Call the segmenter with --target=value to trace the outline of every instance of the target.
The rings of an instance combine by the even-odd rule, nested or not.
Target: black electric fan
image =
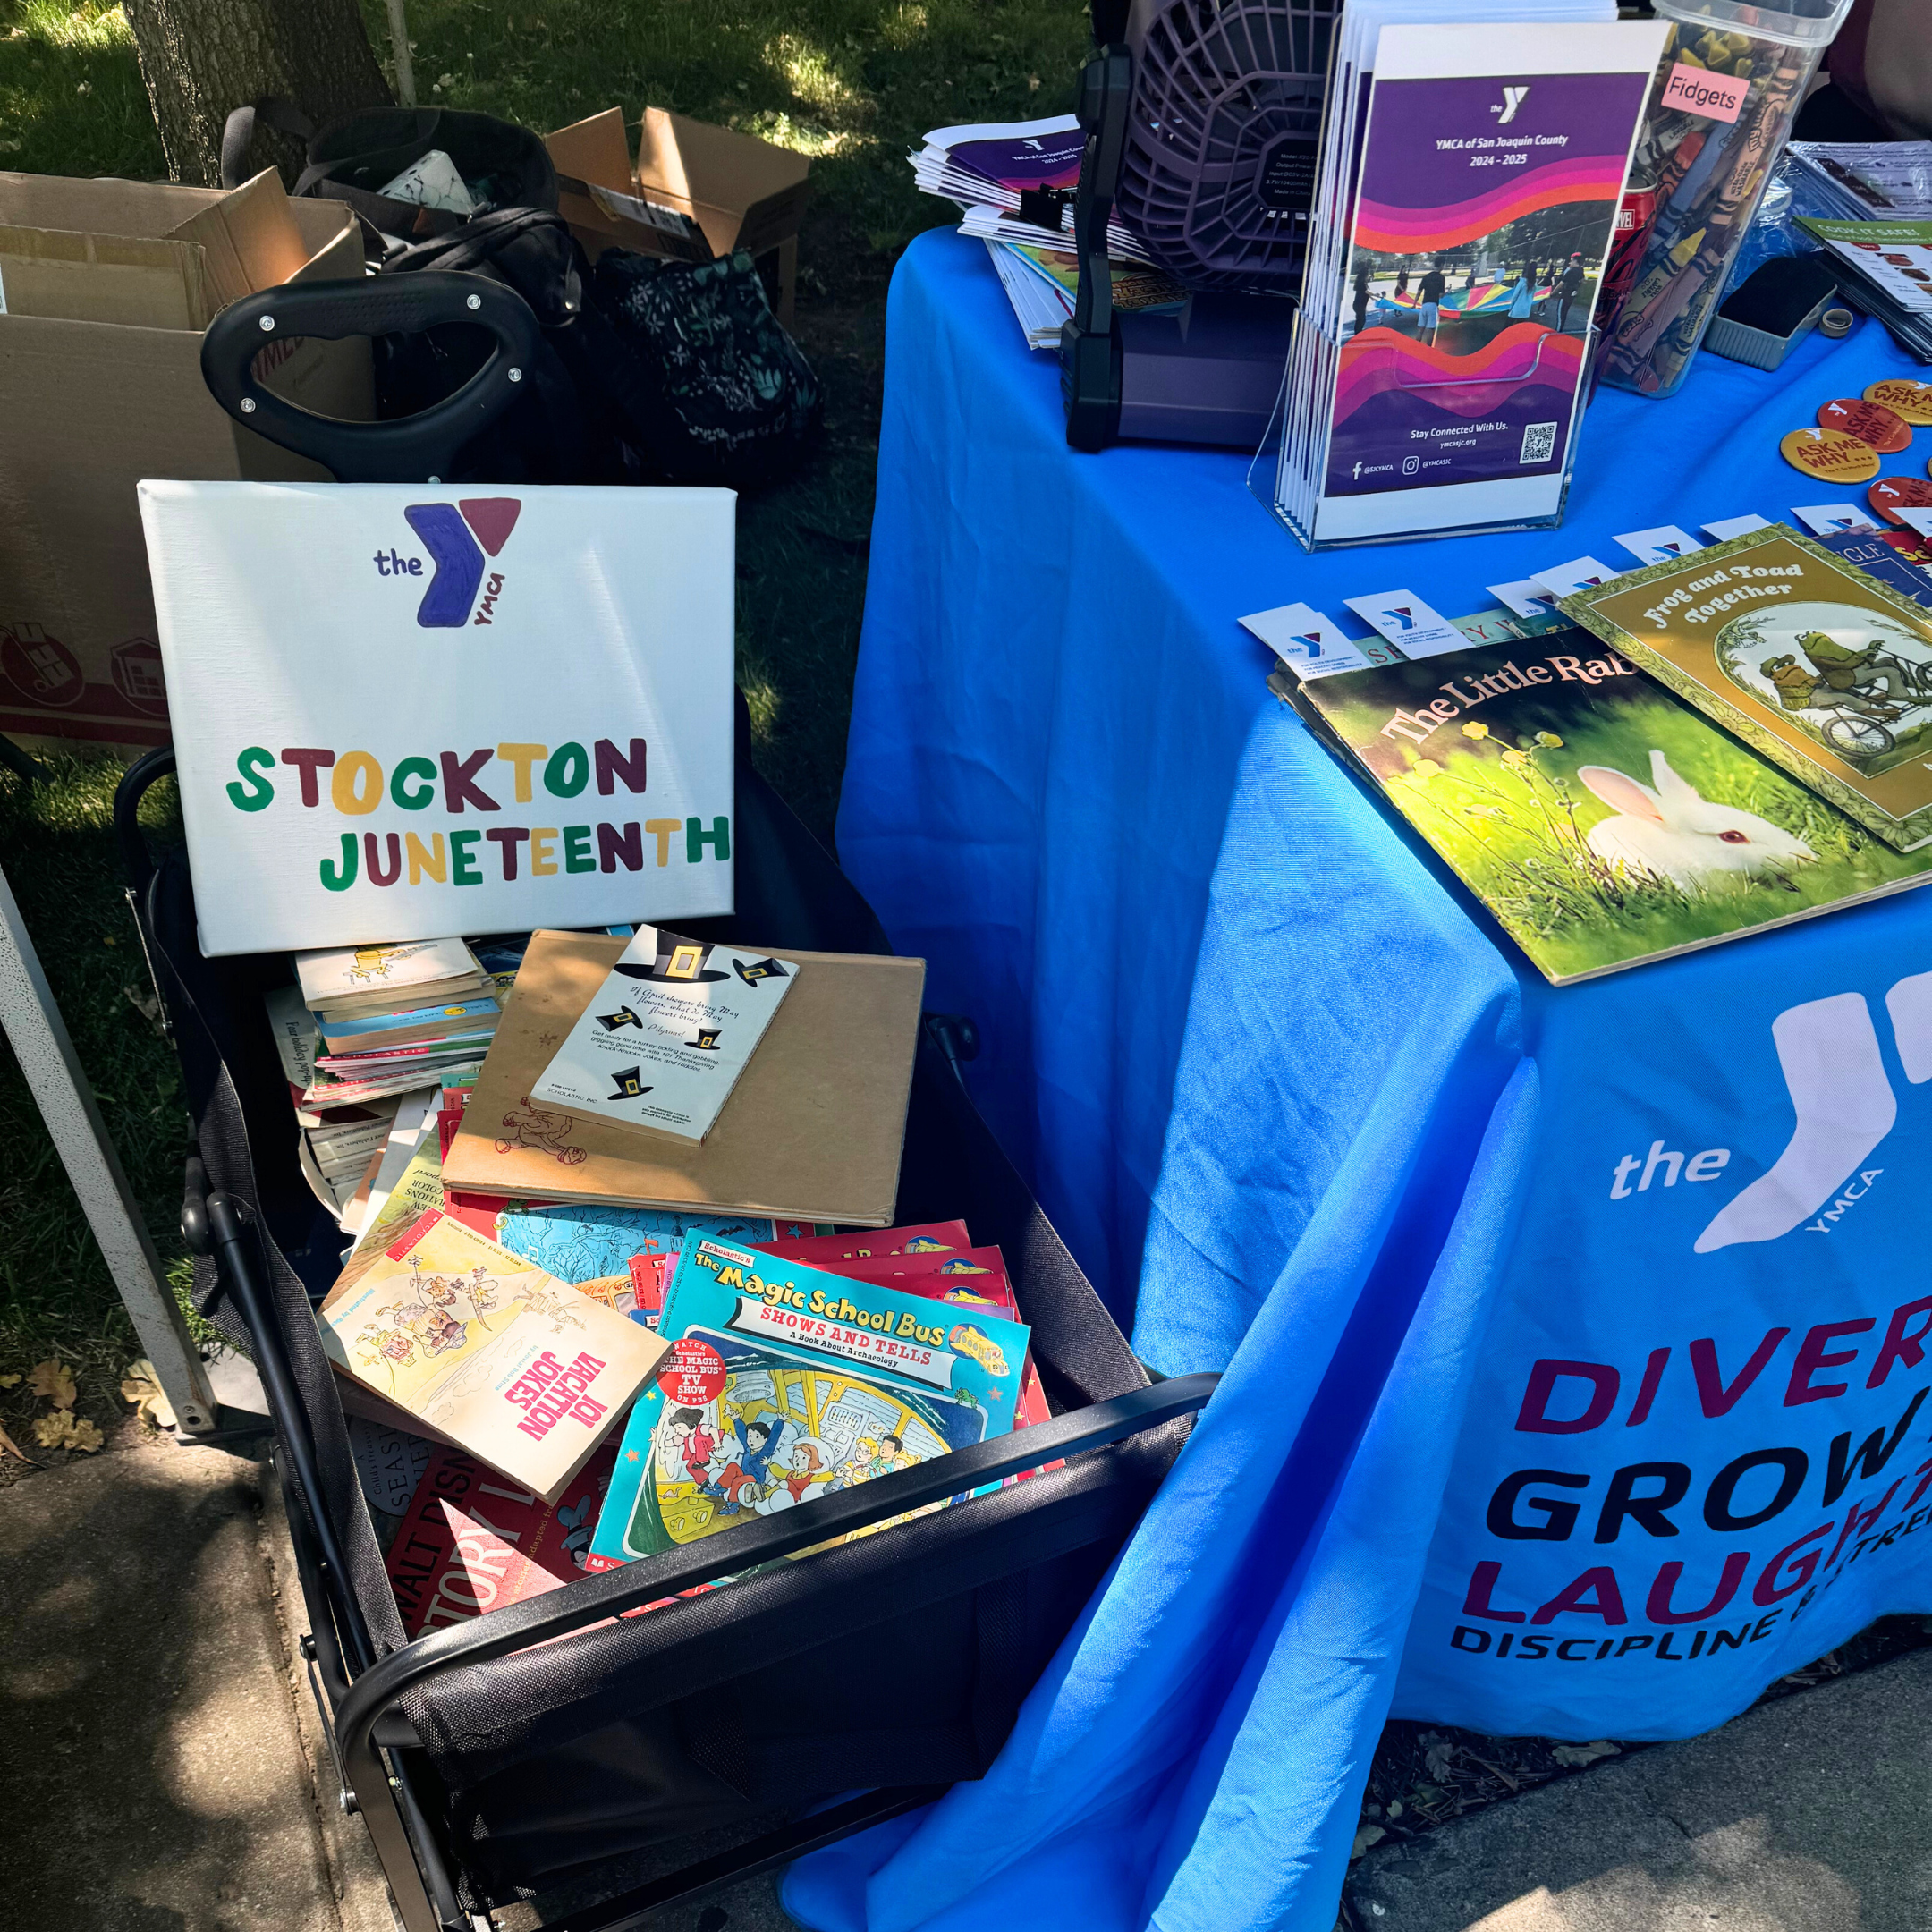
[[[1073,316],[1061,333],[1062,382],[1070,445],[1091,452],[1123,438],[1256,447],[1265,436],[1282,380],[1306,253],[1334,25],[1342,0],[1093,0],[1096,52],[1083,72],[1078,114],[1087,138],[1074,214],[1080,280]],[[1158,267],[1191,292],[1184,310],[1156,316],[1114,309],[1106,239],[1110,218],[1137,235]]]

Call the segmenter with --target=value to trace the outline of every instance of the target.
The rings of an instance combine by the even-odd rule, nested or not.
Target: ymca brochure
[[[358,1275],[339,1281],[317,1312],[325,1351],[337,1372],[373,1391],[528,1490],[553,1503],[606,1436],[665,1351],[650,1333],[441,1211],[431,1209],[422,1215]]]
[[[639,1399],[627,1426],[587,1566],[599,1570],[679,1546],[1013,1429],[1030,1334],[1026,1326],[986,1306],[960,1307],[694,1235],[684,1241],[659,1327],[673,1351]]]
[[[588,1010],[578,1019],[531,1091],[532,1097],[577,1109],[623,1125],[703,1141],[801,969],[796,962],[682,938],[655,927],[640,926]]]
[[[1552,983],[1562,985],[1715,944],[1911,886],[1932,876],[1932,852],[1902,855],[1729,735],[1623,655],[1575,629],[1325,678],[1285,691],[1327,743],[1368,775]]]
[[[1400,534],[1554,523],[1561,510],[1595,304],[1634,140],[1669,23],[1622,21],[1589,0],[1499,6],[1486,24],[1427,22],[1418,0],[1359,0],[1342,13],[1305,290],[1290,361],[1276,510],[1309,546],[1379,539]]]
[[[1915,851],[1932,835],[1932,613],[1808,538],[1776,525],[1563,599],[1563,611],[1901,852]]]

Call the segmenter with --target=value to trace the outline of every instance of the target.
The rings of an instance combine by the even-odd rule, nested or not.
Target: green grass
[[[802,475],[762,497],[740,500],[738,676],[751,705],[758,765],[819,835],[829,841],[840,782],[862,601],[877,438],[886,288],[895,257],[914,233],[948,219],[948,208],[913,190],[904,155],[930,126],[1064,112],[1088,31],[1079,0],[409,0],[419,99],[490,112],[547,131],[614,104],[633,118],[648,104],[724,124],[813,156],[815,194],[801,233],[798,335],[828,391],[825,440]],[[52,785],[27,792],[0,775],[0,852],[164,1255],[175,1264],[182,1116],[170,1051],[124,996],[123,987],[146,982],[106,826],[117,767],[61,760]],[[47,0],[0,0],[0,169],[160,179],[165,165],[128,31],[117,8]],[[0,1132],[14,1154],[0,1189],[0,1374],[60,1351],[99,1386],[134,1350],[123,1317],[17,1069],[0,1055]],[[18,1425],[31,1407],[19,1389],[0,1396],[0,1417],[30,1449]],[[387,64],[382,0],[363,0],[373,46]]]

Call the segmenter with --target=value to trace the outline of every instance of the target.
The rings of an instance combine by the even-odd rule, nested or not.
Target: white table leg
[[[216,1426],[216,1399],[116,1155],[4,871],[0,869],[0,1025],[10,1040],[128,1313],[184,1436],[207,1433]]]

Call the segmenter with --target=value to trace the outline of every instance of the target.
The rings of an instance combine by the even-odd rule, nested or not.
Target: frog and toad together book
[[[1932,838],[1932,613],[1817,542],[1778,524],[1639,572],[1561,600],[1563,612],[1887,843],[1910,852]]]

